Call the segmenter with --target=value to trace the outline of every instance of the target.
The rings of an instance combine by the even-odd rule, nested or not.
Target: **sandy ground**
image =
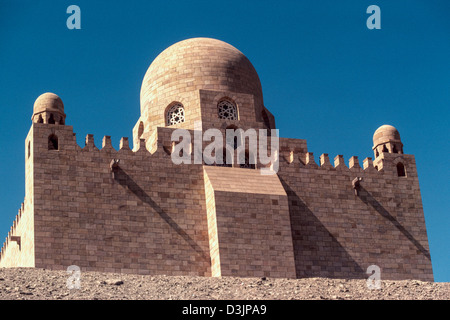
[[[80,300],[124,300],[210,300],[214,299],[225,300],[287,300],[296,299],[300,300],[341,299],[353,300],[406,299],[433,300],[450,299],[450,283],[439,283],[423,282],[415,280],[401,281],[381,281],[381,289],[368,289],[366,280],[327,279],[323,278],[294,279],[250,278],[242,278],[226,277],[218,278],[163,276],[147,276],[107,273],[89,272],[82,272],[80,276],[80,289],[67,289],[67,279],[71,276],[65,271],[61,271],[27,268],[0,269],[0,300],[69,300],[73,299]]]

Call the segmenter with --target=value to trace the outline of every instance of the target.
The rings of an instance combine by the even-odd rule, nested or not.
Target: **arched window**
[[[386,146],[387,145],[383,145],[382,153],[383,152],[388,152],[388,150]]]
[[[179,103],[177,103],[170,107],[167,113],[167,125],[172,125],[180,123],[183,123],[185,120],[185,111],[183,105]]]
[[[398,153],[398,151],[396,145],[394,145],[393,148],[393,153]]]
[[[50,114],[50,117],[48,121],[49,124],[55,124],[55,122],[53,114]]]
[[[236,105],[234,103],[227,99],[222,99],[218,104],[218,113],[219,119],[236,120],[238,120],[238,116],[237,109]]]
[[[405,167],[400,161],[397,165],[397,172],[399,177],[404,177],[406,176],[406,172]]]
[[[39,114],[38,123],[43,123],[43,119],[41,114],[40,116]]]
[[[48,137],[48,150],[58,150],[59,146],[58,145],[58,137],[55,135],[53,134]]]
[[[139,123],[138,132],[138,138],[142,138],[141,137],[144,131],[144,125],[142,121]]]

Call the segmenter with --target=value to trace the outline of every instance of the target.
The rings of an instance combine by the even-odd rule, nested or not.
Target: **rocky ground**
[[[209,300],[213,299],[228,300],[283,300],[298,299],[302,300],[339,299],[373,300],[382,299],[408,299],[433,300],[450,298],[450,283],[432,283],[413,280],[407,281],[381,281],[381,289],[368,289],[366,280],[356,280],[313,278],[305,279],[237,278],[229,277],[215,278],[168,276],[146,276],[106,273],[88,272],[82,272],[80,279],[81,289],[67,289],[67,282],[69,276],[66,271],[56,271],[37,269],[16,268],[18,269],[0,269],[0,300],[36,299],[41,300],[69,300],[73,299],[94,300],[124,299],[137,300],[143,299],[150,300]]]

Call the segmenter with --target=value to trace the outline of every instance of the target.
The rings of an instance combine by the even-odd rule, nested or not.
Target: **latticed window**
[[[218,114],[220,119],[234,120],[238,120],[237,112],[237,108],[236,107],[231,101],[227,100],[223,100],[218,103]]]
[[[180,104],[174,104],[169,110],[167,114],[167,123],[168,125],[172,125],[184,122],[185,120],[185,114],[184,107]]]

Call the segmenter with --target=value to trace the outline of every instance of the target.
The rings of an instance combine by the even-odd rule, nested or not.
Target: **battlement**
[[[34,267],[34,241],[33,237],[34,233],[32,211],[29,207],[26,206],[27,201],[24,201],[21,205],[1,249],[0,256],[0,267],[11,267],[15,266]]]
[[[20,222],[21,217],[24,209],[24,203],[22,203],[20,209],[19,207],[18,213],[16,216],[4,242],[0,251],[0,264],[10,242],[12,241],[15,242],[20,248],[20,236],[15,236],[17,227]]]
[[[148,137],[148,141],[142,138],[136,140],[132,149],[129,144],[129,138],[121,137],[119,151],[112,146],[111,136],[104,136],[100,148],[95,145],[93,134],[86,135],[84,147],[77,144],[72,126],[63,126],[55,124],[44,124],[36,123],[32,125],[38,130],[37,135],[41,145],[37,150],[45,152],[46,147],[51,153],[55,148],[59,151],[66,150],[78,150],[90,153],[108,153],[111,157],[130,156],[136,155],[140,159],[157,157],[169,160],[171,155],[179,141],[172,141],[172,133],[177,128],[159,127]],[[330,170],[360,172],[377,172],[381,174],[390,174],[404,177],[416,176],[414,157],[410,155],[381,152],[374,162],[371,157],[364,158],[362,167],[357,156],[352,156],[346,164],[343,155],[337,155],[332,163],[327,153],[322,154],[316,163],[313,153],[308,151],[306,140],[298,139],[279,138],[279,151],[276,155],[279,160],[280,171],[295,167],[309,169]],[[203,152],[212,141],[203,141],[202,131],[186,129],[191,138],[186,149],[187,154],[184,155],[185,163],[196,164],[205,164],[205,160],[195,156],[195,144],[199,144]],[[259,163],[258,154],[250,154],[256,166],[250,168],[257,169],[264,168],[269,165]],[[250,139],[244,135],[242,141],[248,150]],[[239,166],[236,154],[238,150],[234,150],[234,166]],[[56,139],[57,147],[50,148],[51,139]],[[225,137],[228,127],[218,129]],[[270,146],[272,137],[268,135],[266,144]],[[45,131],[48,135],[48,141],[41,139],[46,137]],[[267,150],[263,150],[267,156],[271,153]],[[245,151],[247,157],[249,151]]]
[[[372,158],[368,157],[363,160],[363,166],[360,165],[358,156],[352,156],[346,163],[343,155],[336,155],[332,164],[327,153],[323,153],[319,158],[318,164],[314,157],[314,153],[310,152],[302,153],[304,152],[286,151],[281,151],[280,164],[282,168],[296,167],[308,169],[336,170],[341,171],[348,171],[350,170],[355,172],[359,171],[378,172],[382,175],[386,170],[382,168],[375,167]],[[396,157],[398,161],[393,161],[396,162],[407,161],[407,159],[411,157],[408,155],[403,155],[400,157]]]

